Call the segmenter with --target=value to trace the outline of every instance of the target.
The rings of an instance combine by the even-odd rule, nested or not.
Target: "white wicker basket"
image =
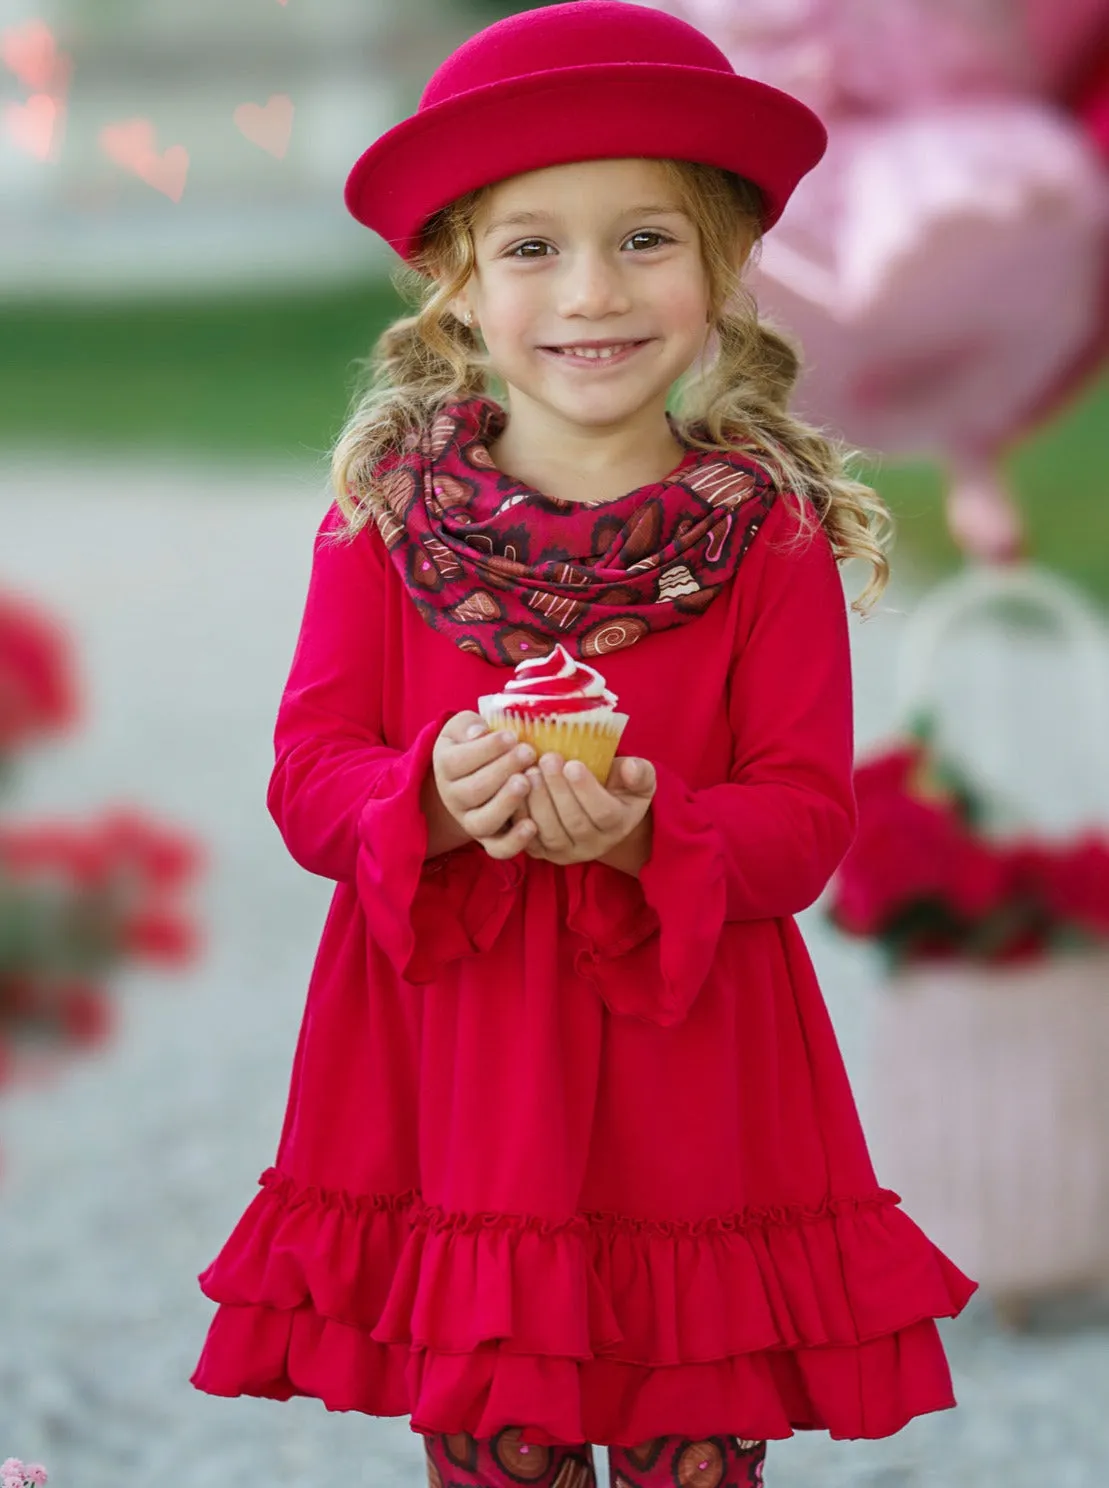
[[[904,1199],[906,1210],[1014,1318],[1026,1302],[1060,1290],[1109,1284],[1109,950],[1096,950],[1005,968],[962,963],[911,966],[892,975],[877,1008],[871,1050],[870,1129],[880,1174]],[[1109,824],[1109,798],[1104,753],[1109,734],[1109,645],[1099,616],[1066,585],[1033,567],[970,570],[933,592],[910,620],[901,659],[899,712],[903,724],[922,711],[938,715],[937,666],[943,643],[997,610],[998,603],[1023,606],[1049,622],[1063,642],[1058,660],[1077,689],[1069,716],[1052,718],[1062,769],[1087,773],[1088,826]]]

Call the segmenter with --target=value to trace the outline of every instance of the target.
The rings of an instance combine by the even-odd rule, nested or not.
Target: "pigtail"
[[[750,451],[766,465],[779,490],[795,498],[802,536],[813,524],[804,503],[811,503],[839,561],[859,557],[871,566],[870,580],[852,607],[867,611],[884,589],[890,571],[883,545],[891,528],[887,508],[874,491],[848,474],[849,450],[789,412],[789,404],[803,365],[797,344],[758,315],[750,296],[743,294],[718,315],[715,325],[717,352],[710,364],[682,391],[681,414],[691,422],[703,425],[707,438],[703,441],[690,431],[690,442],[703,448],[736,448]]]
[[[412,448],[443,405],[487,392],[489,372],[487,358],[474,331],[462,323],[449,307],[469,278],[473,268],[473,242],[469,229],[477,197],[475,192],[453,204],[429,223],[421,253],[413,268],[401,268],[394,282],[401,295],[417,305],[416,313],[398,318],[380,334],[369,357],[359,363],[365,379],[353,402],[331,455],[331,483],[347,525],[342,536],[353,537],[371,518],[384,499],[375,487],[375,471],[386,454]]]

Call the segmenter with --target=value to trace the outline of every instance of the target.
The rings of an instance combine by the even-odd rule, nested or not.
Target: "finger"
[[[524,833],[524,849],[530,856],[540,858],[546,856],[545,851],[539,837],[539,831],[534,821],[528,813],[528,805],[526,801],[516,808],[510,823],[510,827],[516,827],[526,822],[529,830]]]
[[[564,768],[562,778],[573,795],[578,807],[594,831],[609,834],[619,829],[625,820],[626,808],[602,785],[585,765],[577,761],[569,761]]]
[[[453,742],[461,742],[466,739],[490,732],[488,726],[477,711],[467,710],[452,716],[443,727],[442,734]]]
[[[496,758],[509,747],[508,734],[488,731],[473,739],[451,737],[445,730],[436,746],[436,752],[443,772],[453,778],[472,773],[476,769]]]
[[[534,760],[534,751],[530,746],[514,745],[489,763],[469,774],[448,782],[448,788],[455,805],[462,810],[471,810],[486,804],[514,776],[521,775]]]
[[[538,828],[538,838],[544,848],[551,850],[564,849],[572,845],[558,813],[547,786],[546,778],[538,767],[533,767],[526,772],[531,788],[527,803],[529,813]]]
[[[461,825],[474,838],[491,837],[502,831],[517,809],[527,798],[530,792],[530,784],[523,774],[515,773],[486,801],[475,808],[462,812]]]
[[[565,766],[560,756],[549,753],[540,758],[539,766],[559,819],[567,835],[576,843],[594,830],[592,822],[580,803],[574,790],[566,780],[563,773]]]
[[[470,810],[481,806],[490,800],[503,786],[511,776],[521,774],[535,759],[534,749],[526,745],[517,745],[514,740],[512,747],[472,773],[448,781],[448,788],[456,806],[463,810]]]
[[[526,815],[519,819],[511,821],[506,829],[494,835],[478,839],[487,854],[494,858],[503,859],[515,856],[523,850],[530,849],[537,835],[535,823]]]
[[[613,761],[606,787],[609,793],[619,793],[652,796],[657,788],[657,775],[654,767],[650,761],[629,757],[618,756]]]

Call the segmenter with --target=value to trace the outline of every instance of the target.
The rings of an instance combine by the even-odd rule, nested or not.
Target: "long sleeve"
[[[387,556],[375,530],[366,529],[348,544],[330,536],[343,522],[337,506],[332,505],[318,529],[303,617],[274,732],[275,762],[267,793],[267,805],[292,857],[309,872],[356,886],[370,933],[406,980],[429,981],[442,961],[475,952],[491,942],[510,911],[519,865],[495,863],[475,844],[426,862],[427,824],[419,803],[435,740],[450,712],[431,718],[404,749],[385,744],[383,722],[386,564]]]
[[[781,521],[763,534],[766,544],[753,626],[734,660],[729,683],[728,713],[735,744],[729,782],[692,792],[672,772],[662,769],[655,804],[654,851],[640,878],[649,902],[662,902],[681,861],[706,886],[720,876],[711,859],[722,859],[724,920],[775,918],[796,914],[815,902],[849,847],[855,828],[853,777],[853,713],[848,629],[842,584],[829,541],[822,530],[795,543],[795,528]]]
[[[726,922],[792,916],[814,902],[848,849],[855,829],[852,696],[845,598],[831,546],[823,531],[797,538],[796,520],[781,502],[760,537],[762,547],[751,616],[731,665],[727,703],[734,748],[727,782],[695,790],[664,765],[657,765],[652,854],[636,879],[600,864],[591,865],[583,880],[575,924],[591,943],[587,954],[610,1007],[667,1024],[683,1019],[708,975]]]

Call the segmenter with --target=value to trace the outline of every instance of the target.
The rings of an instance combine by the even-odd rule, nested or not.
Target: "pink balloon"
[[[1019,514],[994,461],[999,448],[1055,412],[1109,354],[1109,178],[1097,163],[1109,161],[1109,0],[645,0],[693,22],[715,39],[738,70],[800,96],[822,115],[832,134],[828,158],[801,186],[750,277],[762,308],[801,337],[808,366],[799,393],[803,411],[864,447],[899,454],[932,454],[954,463],[946,510],[951,533],[965,552],[988,562],[1018,557],[1023,543]]]
[[[1093,64],[1084,70],[1072,95],[1067,101],[1099,150],[1105,163],[1109,165],[1109,29],[1106,30],[1101,52],[1094,55]]]
[[[1099,49],[1109,42],[1109,0],[1020,0],[1016,8],[1023,14],[1029,53],[1036,61],[1038,86],[1052,92],[1063,88],[1082,71],[1091,49]]]
[[[740,71],[797,94],[824,115],[880,111],[901,111],[941,99],[1017,93],[1027,96],[1054,96],[1074,81],[1089,53],[1109,37],[1109,0],[645,0],[690,21],[713,38]]]
[[[1031,69],[1024,43],[1024,32],[1009,5],[999,5],[993,0],[860,0],[825,0],[825,23],[833,40],[837,113],[841,115],[912,110],[952,98],[1002,96],[1025,90],[1031,79]]]
[[[834,106],[836,96],[834,47],[827,23],[828,0],[644,0],[648,4],[691,22],[714,40],[740,72],[790,92],[826,117]]]
[[[909,109],[955,95],[991,95],[1028,90],[1037,74],[1027,49],[1027,35],[1018,4],[999,4],[994,0],[812,0],[648,0],[659,8],[686,18],[713,38],[739,71],[800,96],[826,118],[847,114]]]
[[[808,366],[798,393],[802,411],[864,448],[902,454],[988,452],[1009,436],[1085,348],[1098,314],[1107,246],[1106,179],[1094,151],[1075,126],[1035,104],[1016,100],[943,105],[907,116],[836,123],[825,163],[802,183],[781,222],[764,242],[751,282],[762,311],[800,337]]]

